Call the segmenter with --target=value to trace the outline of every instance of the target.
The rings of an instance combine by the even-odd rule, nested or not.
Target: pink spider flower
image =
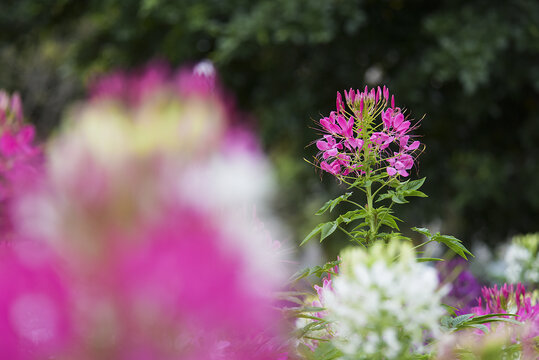
[[[336,116],[335,112],[332,111],[329,117],[325,117],[320,120],[320,123],[325,130],[326,131],[330,134],[340,134],[341,129],[340,128],[336,123]]]
[[[325,141],[323,140],[319,140],[316,144],[319,150],[323,151],[323,158],[326,159],[329,157],[334,157],[338,154],[338,150],[342,150],[342,144],[336,142],[335,138],[330,135],[325,135],[324,137]]]
[[[419,141],[413,141],[410,132],[413,128],[411,121],[406,119],[401,109],[395,106],[394,96],[390,96],[388,88],[384,87],[370,90],[367,86],[363,91],[351,89],[344,92],[345,102],[338,91],[336,102],[337,111],[332,111],[329,116],[320,119],[320,125],[325,134],[316,142],[320,158],[320,169],[341,179],[352,174],[359,176],[380,169],[386,169],[388,176],[409,176],[409,170],[414,166],[414,153],[421,145]],[[389,162],[389,166],[384,165]]]
[[[516,314],[515,320],[522,322],[524,327],[523,336],[523,340],[534,338],[539,335],[539,303],[536,303],[531,294],[526,293],[525,287],[520,282],[515,286],[512,284],[505,284],[500,288],[496,285],[490,288],[484,287],[481,292],[483,296],[477,299],[477,306],[472,308],[471,312],[479,315],[483,315],[497,313],[509,313]],[[500,323],[498,326],[519,326],[517,325]]]
[[[381,150],[386,149],[394,140],[394,136],[391,136],[384,132],[376,132],[374,133],[373,133],[370,139],[375,145],[379,146]]]
[[[417,140],[408,145],[408,144],[410,137],[409,135],[404,135],[406,136],[402,136],[399,140],[399,142],[401,150],[407,151],[411,151],[415,150],[420,147],[420,142],[418,141]]]
[[[340,164],[338,160],[336,160],[330,163],[323,161],[321,163],[321,169],[334,175],[338,175],[341,173],[341,169]]]
[[[404,153],[397,153],[394,157],[387,159],[390,166],[387,167],[387,173],[392,176],[398,173],[400,175],[406,177],[409,175],[407,171],[413,167],[414,161],[412,156],[408,154]]]

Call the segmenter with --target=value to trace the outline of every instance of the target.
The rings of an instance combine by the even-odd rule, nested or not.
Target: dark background
[[[319,219],[311,216],[326,200],[342,191],[328,175],[321,179],[303,158],[312,158],[316,147],[304,147],[316,138],[315,121],[334,107],[336,90],[386,84],[396,96],[397,105],[408,107],[417,120],[426,114],[419,130],[427,147],[413,176],[428,177],[423,190],[431,197],[416,200],[401,209],[404,218],[412,225],[439,224],[443,232],[452,234],[469,243],[478,239],[492,245],[505,240],[511,235],[539,230],[538,152],[539,134],[539,2],[535,0],[493,1],[366,0],[362,1],[328,0],[210,0],[174,1],[154,0],[91,0],[5,1],[0,2],[0,87],[21,92],[27,117],[37,125],[41,137],[46,138],[54,129],[68,103],[84,97],[86,84],[95,76],[111,69],[137,67],[156,57],[177,65],[208,58],[214,61],[227,87],[237,96],[240,107],[257,117],[257,129],[265,149],[276,166],[280,183],[280,195],[275,205],[292,230],[296,240],[301,240]]]

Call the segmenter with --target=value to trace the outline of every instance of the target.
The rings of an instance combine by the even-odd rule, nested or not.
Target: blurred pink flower
[[[176,74],[154,63],[136,74],[117,73],[94,83],[92,99],[72,113],[72,123],[61,130],[48,146],[41,181],[17,199],[17,232],[49,243],[58,257],[52,265],[62,265],[62,279],[68,279],[65,308],[73,336],[53,349],[52,357],[85,359],[106,358],[133,360],[146,359],[244,359],[275,360],[288,358],[287,340],[282,337],[284,323],[273,299],[283,279],[283,264],[275,261],[275,242],[267,243],[260,230],[239,216],[240,207],[266,198],[272,181],[263,153],[253,150],[253,135],[228,119],[237,113],[229,111],[227,97],[217,84],[217,74],[207,69],[183,69]],[[27,151],[18,138],[6,137],[4,143],[0,137],[0,151]],[[64,299],[48,288],[43,291],[55,303]],[[33,138],[24,131],[21,140]],[[0,313],[9,306],[0,304]]]
[[[6,92],[0,90],[0,231],[4,240],[11,237],[12,223],[11,209],[13,197],[19,192],[25,191],[27,186],[39,176],[43,160],[41,147],[35,144],[35,130],[32,125],[24,124],[22,105],[21,100],[17,92],[10,97]]]
[[[71,325],[69,290],[61,273],[60,264],[46,245],[41,243],[18,239],[17,242],[0,244],[0,346],[2,358],[13,360],[50,358],[69,345],[73,337],[73,329]]]

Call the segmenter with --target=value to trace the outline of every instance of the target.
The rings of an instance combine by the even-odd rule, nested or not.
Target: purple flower
[[[447,304],[459,308],[459,314],[464,314],[469,313],[470,308],[475,305],[477,297],[481,296],[481,285],[468,268],[468,263],[463,258],[454,258],[448,261],[437,263],[437,269],[439,273],[440,283],[451,283],[451,291],[445,296],[444,301]]]

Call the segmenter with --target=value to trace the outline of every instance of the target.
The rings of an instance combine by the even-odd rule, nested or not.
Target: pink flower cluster
[[[409,171],[414,165],[414,153],[420,146],[420,142],[412,139],[410,132],[413,128],[410,121],[406,120],[401,108],[395,107],[394,96],[389,101],[389,90],[385,87],[369,90],[366,86],[364,91],[354,90],[344,91],[346,103],[342,99],[341,93],[337,92],[336,111],[332,111],[329,116],[320,119],[320,125],[325,133],[322,138],[315,143],[320,151],[320,168],[336,176],[347,177],[351,172],[357,176],[376,169],[385,168],[389,176],[399,175],[405,177],[409,176]]]
[[[478,303],[477,306],[472,308],[471,312],[479,315],[483,315],[497,313],[511,313],[517,315],[515,320],[523,322],[526,328],[524,336],[528,338],[539,336],[539,304],[534,301],[531,294],[527,294],[524,286],[520,282],[516,286],[505,284],[500,288],[496,285],[490,288],[484,287],[481,292],[483,296],[477,299]]]
[[[91,97],[93,101],[106,99],[111,100],[119,100],[128,104],[134,105],[138,105],[148,97],[154,95],[159,92],[170,90],[177,92],[180,96],[185,97],[194,94],[198,94],[202,96],[209,96],[214,92],[221,91],[216,72],[209,71],[201,72],[196,69],[184,68],[175,73],[171,70],[167,64],[159,61],[155,61],[144,68],[136,72],[132,72],[118,71],[96,79],[91,86]]]

